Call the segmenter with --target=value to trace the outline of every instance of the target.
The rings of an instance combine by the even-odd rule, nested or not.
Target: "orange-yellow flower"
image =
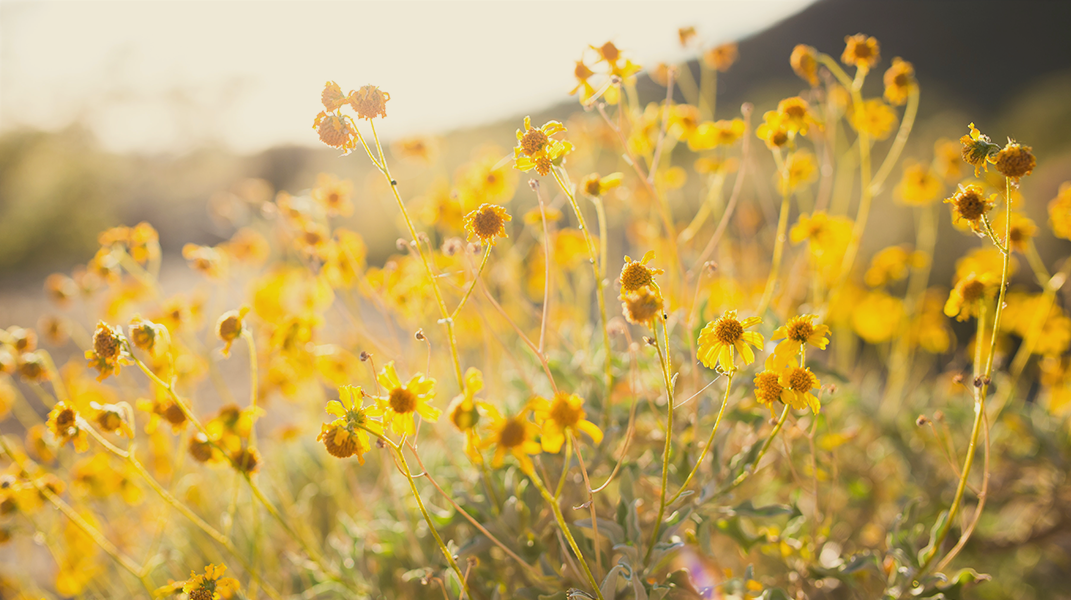
[[[808,344],[824,350],[829,343],[828,336],[831,330],[827,325],[821,324],[816,325],[812,322],[818,317],[812,314],[793,317],[784,325],[776,329],[770,339],[775,340],[785,340],[778,344],[775,352],[786,356],[795,357]]]
[[[379,434],[382,428],[379,423],[370,419],[363,406],[363,393],[360,387],[342,384],[339,388],[339,400],[333,400],[328,403],[326,411],[338,418],[328,424],[322,424],[317,440],[322,442],[329,453],[338,458],[345,458],[356,455],[359,464],[364,464],[364,453],[371,449],[368,429]]]
[[[707,368],[714,368],[715,364],[725,371],[735,370],[735,353],[739,353],[746,365],[753,363],[755,358],[751,345],[761,349],[764,342],[763,336],[757,332],[745,330],[761,322],[760,317],[752,317],[739,321],[735,310],[728,310],[720,318],[707,324],[700,332],[698,340],[698,358]]]
[[[868,70],[877,64],[880,59],[880,46],[876,38],[867,36],[861,33],[853,36],[849,36],[845,38],[846,46],[841,58],[842,62],[847,65],[855,66],[859,69]]]
[[[557,392],[552,401],[538,396],[530,402],[536,421],[541,427],[541,445],[543,451],[551,453],[559,452],[567,434],[576,435],[580,432],[586,433],[596,445],[602,442],[603,432],[593,423],[585,419],[586,413],[583,409],[584,400],[579,395]]]
[[[487,412],[490,419],[489,434],[481,443],[481,448],[496,448],[491,463],[494,468],[501,468],[507,454],[512,455],[518,462],[522,471],[528,474],[534,473],[534,465],[529,455],[539,454],[542,450],[542,446],[536,439],[540,432],[539,428],[527,418],[530,408],[526,407],[514,416],[505,416],[492,406],[487,406]]]
[[[482,244],[494,245],[497,237],[506,238],[505,224],[513,219],[506,211],[504,207],[490,204],[483,204],[477,209],[470,212],[464,219],[464,226],[469,234],[468,238],[470,242],[478,238]]]
[[[382,416],[384,426],[389,426],[394,433],[412,436],[415,432],[415,416],[418,415],[425,420],[432,422],[437,421],[441,414],[441,410],[428,404],[434,397],[435,379],[426,377],[423,373],[416,374],[404,385],[400,380],[395,369],[394,362],[390,361],[384,367],[378,377],[379,384],[387,391],[388,397],[377,399],[377,406],[369,410],[367,414],[374,416]]]

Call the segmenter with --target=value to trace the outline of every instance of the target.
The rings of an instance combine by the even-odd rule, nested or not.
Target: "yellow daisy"
[[[513,455],[517,460],[523,472],[530,474],[534,472],[534,465],[529,456],[541,453],[542,447],[536,439],[540,432],[539,428],[526,417],[530,409],[526,407],[516,415],[507,417],[503,415],[493,406],[488,406],[487,410],[490,420],[488,437],[483,440],[479,446],[484,449],[494,446],[495,450],[491,465],[495,468],[501,467],[507,454]]]
[[[817,315],[801,315],[792,318],[784,325],[776,329],[771,337],[771,340],[785,340],[776,347],[775,353],[787,356],[797,356],[805,345],[809,344],[823,350],[825,349],[829,341],[827,337],[830,333],[830,328],[825,324],[815,325],[813,322]]]
[[[329,453],[338,458],[345,458],[356,455],[359,463],[364,464],[363,454],[371,449],[369,434],[365,427],[378,434],[382,431],[380,424],[368,418],[367,412],[363,407],[363,393],[360,387],[345,385],[339,387],[339,400],[333,400],[328,403],[326,411],[338,418],[328,424],[322,424],[317,440],[322,442]]]
[[[780,371],[778,383],[782,388],[781,401],[795,409],[810,408],[816,415],[820,408],[819,400],[811,391],[820,387],[820,383],[817,377],[807,368],[789,366]]]
[[[384,426],[389,425],[391,430],[397,434],[413,435],[415,431],[415,414],[430,422],[437,421],[442,411],[428,404],[434,397],[435,379],[426,377],[423,373],[416,374],[404,385],[400,380],[395,369],[394,362],[390,361],[384,366],[377,380],[388,392],[388,397],[379,399],[375,408],[369,410],[368,414],[382,416]]]
[[[764,342],[763,336],[757,332],[744,331],[762,321],[759,317],[752,317],[739,321],[735,310],[729,310],[720,318],[707,324],[701,331],[698,339],[699,347],[698,356],[701,362],[710,369],[717,363],[724,370],[731,370],[735,368],[735,352],[739,352],[745,363],[750,364],[756,359],[750,346],[761,347]]]
[[[215,566],[211,564],[205,567],[205,573],[201,575],[191,572],[191,577],[182,585],[182,591],[187,594],[190,600],[217,600],[231,598],[238,592],[240,586],[237,580],[227,577],[222,577],[226,570],[226,565]]]
[[[557,392],[552,401],[537,396],[530,403],[537,421],[542,427],[541,443],[543,451],[551,453],[559,453],[567,432],[585,432],[597,446],[603,438],[603,432],[593,423],[585,419],[586,413],[582,407],[584,400],[579,395]]]

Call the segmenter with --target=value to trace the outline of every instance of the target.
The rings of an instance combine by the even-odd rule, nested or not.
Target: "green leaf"
[[[917,559],[919,565],[925,564],[937,551],[938,538],[942,535],[941,533],[948,524],[948,510],[944,510],[940,514],[931,531],[929,541],[926,546],[919,551]]]

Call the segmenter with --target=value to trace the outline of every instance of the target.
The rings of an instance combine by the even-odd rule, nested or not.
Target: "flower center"
[[[743,328],[741,324],[737,319],[730,317],[722,317],[716,324],[714,330],[715,338],[721,343],[731,345],[736,343],[741,339],[743,332]]]
[[[814,332],[814,326],[808,321],[802,319],[791,322],[788,327],[788,338],[793,341],[805,344]]]
[[[814,377],[807,369],[801,368],[794,368],[791,373],[788,379],[789,387],[798,392],[809,392],[813,387]]]
[[[985,290],[985,284],[981,281],[973,278],[963,284],[961,292],[965,303],[972,303],[982,298]]]
[[[780,399],[782,388],[779,382],[779,377],[777,373],[765,371],[756,376],[755,380],[756,394],[759,400],[768,404]]]
[[[532,156],[538,153],[544,149],[550,140],[543,131],[539,129],[529,129],[523,136],[521,140],[521,147],[523,152],[528,156]]]
[[[573,427],[582,419],[585,414],[583,410],[578,406],[574,406],[570,403],[568,395],[560,394],[555,399],[550,412],[550,416],[552,420],[559,424],[562,428]]]
[[[986,211],[986,204],[982,197],[976,190],[969,188],[956,195],[954,203],[956,210],[962,218],[971,221],[976,221],[982,217]]]
[[[650,270],[640,262],[630,262],[623,269],[621,276],[622,289],[626,291],[635,291],[642,287],[650,285],[653,281]]]
[[[75,425],[76,419],[76,414],[74,410],[69,408],[66,408],[57,414],[55,422],[59,431],[64,432]]]
[[[415,394],[403,387],[391,389],[389,397],[389,403],[392,410],[396,413],[404,414],[409,413],[415,410],[417,402]]]
[[[508,419],[500,431],[498,437],[499,444],[507,448],[512,448],[520,445],[526,440],[526,429],[523,422],[516,417]]]
[[[116,356],[119,351],[119,341],[113,331],[102,323],[95,332],[93,340],[95,353],[100,357],[104,359],[110,359]]]
[[[485,206],[479,210],[472,221],[473,229],[477,236],[484,239],[488,239],[500,234],[504,226],[504,222],[501,216],[489,206]]]

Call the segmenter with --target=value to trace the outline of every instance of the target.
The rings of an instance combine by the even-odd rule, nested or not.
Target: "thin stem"
[[[726,388],[722,403],[706,445],[697,459],[693,468],[684,481],[680,489],[667,503],[672,505],[684,492],[699,469],[705,457],[714,443],[715,436],[726,408],[731,390],[731,386],[736,369],[731,369],[727,375],[727,381]]]
[[[659,509],[655,520],[651,538],[644,559],[644,564],[648,563],[659,534],[667,502],[667,490],[668,474],[672,442],[674,411],[674,402],[673,387],[669,371],[670,367],[668,348],[664,356],[658,339],[656,323],[653,339],[658,355],[668,399],[667,408],[667,422],[665,434],[665,441],[662,460],[662,472],[661,479]],[[662,323],[664,331],[667,324]]]
[[[593,547],[595,552],[596,562],[596,573],[602,574],[601,557],[597,518],[594,503],[594,497],[590,482],[589,476],[583,458],[579,443],[573,431],[569,431],[569,436],[575,448],[579,466],[588,495],[588,499],[587,504],[590,511],[590,517],[592,521],[593,537]]]
[[[601,272],[596,248],[592,240],[584,218],[571,187],[566,184],[559,172],[559,168],[553,167],[552,172],[556,181],[563,192],[567,197],[576,215],[586,243],[595,279],[595,285],[601,318],[605,358],[604,363],[606,392],[608,398],[612,387],[612,356],[604,289],[604,281],[605,275]]]
[[[773,440],[783,427],[789,413],[790,406],[786,405],[781,414],[773,429],[765,441],[758,454],[749,466],[745,468],[729,486],[720,492],[726,492],[737,487],[753,473],[758,466],[768,450]]]
[[[788,173],[778,151],[774,150],[774,156],[778,163],[782,178],[781,193],[782,199],[770,272],[756,314],[762,316],[765,312],[772,298],[782,260],[784,247],[787,231],[788,218],[790,209],[790,193],[788,189]]]
[[[560,499],[569,470],[572,456],[572,449],[573,449],[571,436],[567,436],[565,442],[565,451],[562,470],[554,495],[554,499],[556,500]]]
[[[914,86],[909,93],[907,105],[896,137],[891,147],[870,185],[872,196],[880,193],[883,183],[891,172],[898,160],[913,128],[919,105],[919,86]]]
[[[457,307],[450,316],[451,320],[455,319],[465,304],[477,284],[477,281],[480,277],[488,261],[493,246],[487,242],[482,260],[476,272],[473,280],[467,289]]]
[[[535,471],[531,470],[528,474],[530,478],[550,507],[560,530],[566,539],[598,600],[604,600],[601,590],[570,530],[563,516],[557,501],[551,495]]]

